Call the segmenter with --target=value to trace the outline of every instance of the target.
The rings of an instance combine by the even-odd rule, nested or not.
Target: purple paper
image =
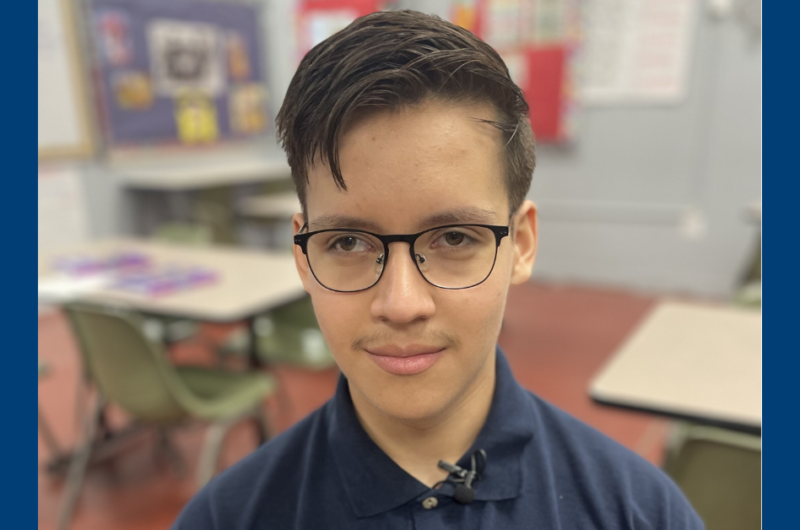
[[[148,296],[160,296],[199,287],[210,283],[216,280],[218,276],[215,271],[199,267],[191,267],[170,265],[159,269],[151,269],[124,275],[115,285],[117,289],[134,292]]]

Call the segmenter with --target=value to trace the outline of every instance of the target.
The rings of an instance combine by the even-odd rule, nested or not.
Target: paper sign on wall
[[[686,93],[689,62],[696,4],[694,0],[594,0],[587,4],[585,22],[586,39],[582,96],[584,102],[592,104],[645,103],[673,103],[681,101]]]

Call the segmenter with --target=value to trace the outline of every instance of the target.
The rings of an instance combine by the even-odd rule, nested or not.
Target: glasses
[[[454,224],[434,228],[414,234],[382,235],[360,230],[330,229],[294,235],[294,243],[301,247],[314,277],[326,289],[338,292],[359,292],[373,287],[381,278],[389,258],[390,243],[402,242],[408,243],[411,258],[420,273],[427,282],[439,288],[455,290],[473,287],[483,283],[491,274],[502,239],[509,234],[509,226]]]

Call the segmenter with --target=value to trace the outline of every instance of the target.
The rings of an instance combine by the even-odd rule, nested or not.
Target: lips
[[[371,348],[367,350],[370,358],[381,368],[394,375],[413,375],[421,373],[433,366],[439,359],[446,348],[442,348],[417,345],[412,345],[407,347],[391,346],[386,346],[378,348]]]

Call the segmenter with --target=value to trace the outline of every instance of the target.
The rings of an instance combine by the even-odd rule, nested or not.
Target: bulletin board
[[[92,139],[86,111],[86,92],[84,82],[83,67],[77,45],[74,14],[71,1],[65,0],[38,0],[38,156],[39,160],[63,157],[80,157],[90,155],[93,149]]]
[[[581,0],[459,0],[452,3],[450,20],[476,34],[493,47],[503,58],[515,83],[521,88],[529,105],[531,125],[538,143],[563,143],[575,139],[578,104],[577,85],[577,59],[580,46],[580,14]]]
[[[235,3],[200,0],[93,0],[88,11],[88,23],[95,53],[96,81],[99,86],[99,104],[103,131],[111,147],[146,145],[192,145],[247,138],[264,134],[270,128],[267,101],[268,97],[259,29],[259,10],[254,6]]]

